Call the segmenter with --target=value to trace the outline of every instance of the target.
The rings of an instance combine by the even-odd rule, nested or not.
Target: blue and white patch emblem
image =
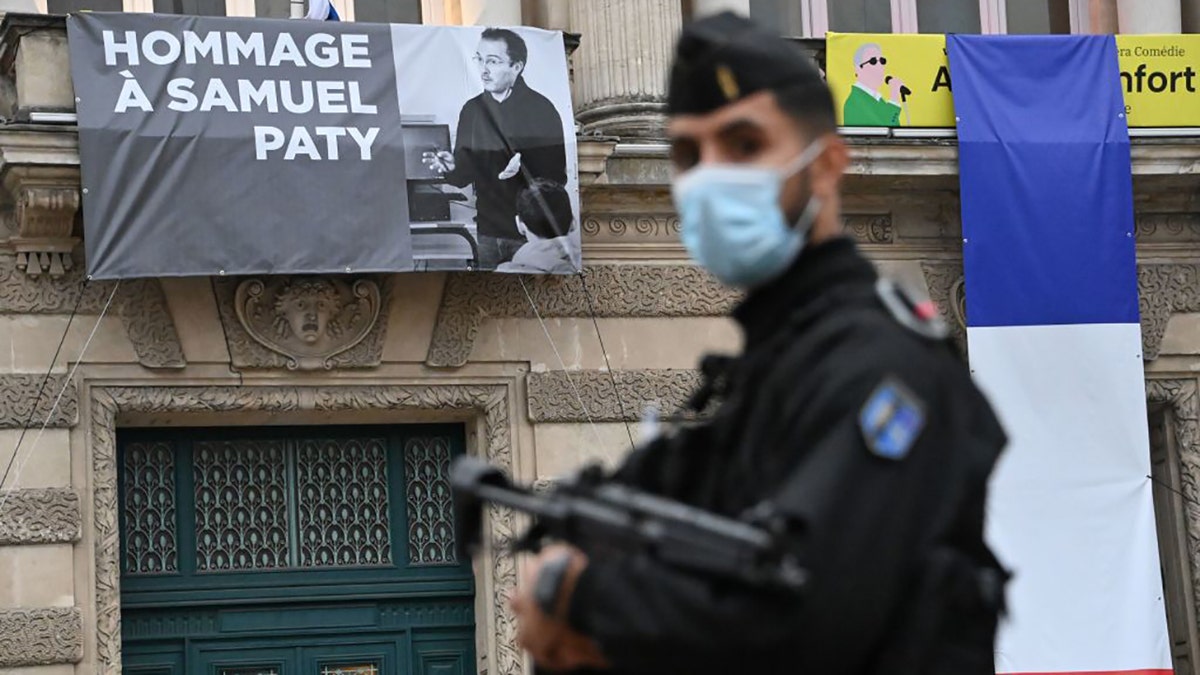
[[[925,417],[922,403],[905,386],[890,377],[877,387],[863,406],[859,415],[859,423],[866,444],[872,453],[886,459],[901,460],[907,455],[923,429]]]

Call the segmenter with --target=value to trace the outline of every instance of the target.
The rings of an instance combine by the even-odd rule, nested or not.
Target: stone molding
[[[670,415],[683,405],[701,383],[699,371],[674,369],[605,371],[599,370],[533,372],[526,377],[528,418],[533,423],[562,422],[638,422],[647,405],[654,405],[661,415]]]
[[[1170,317],[1175,313],[1200,312],[1200,265],[1181,263],[1147,263],[1138,265],[1138,280],[1142,335],[1143,360],[1151,361],[1157,358]],[[958,260],[921,263],[931,297],[940,309],[961,349],[966,353],[965,308],[965,287],[962,263]]]
[[[90,431],[92,460],[97,648],[97,674],[117,675],[121,672],[120,545],[116,456],[116,418],[122,413],[197,412],[247,412],[386,410],[392,413],[436,411],[460,419],[469,415],[481,420],[484,433],[476,450],[511,475],[514,461],[510,416],[511,394],[507,384],[436,384],[432,385],[276,387],[94,387],[90,389]],[[480,652],[479,670],[504,675],[523,675],[525,658],[516,644],[516,625],[506,600],[518,581],[516,563],[512,554],[500,548],[479,561],[479,570],[488,570],[478,587],[481,597],[490,598],[490,615],[482,619],[492,627],[489,648]],[[490,508],[488,515],[491,541],[509,541],[517,534],[518,520],[508,509]]]
[[[98,315],[108,303],[115,281],[85,282],[84,270],[76,266],[59,276],[43,275],[35,278],[20,271],[16,256],[0,254],[0,314],[70,314],[78,304],[78,315]],[[182,347],[160,283],[157,279],[130,279],[121,281],[109,312],[121,318],[128,337],[142,365],[151,368],[180,368],[186,365]]]
[[[186,367],[186,362],[181,343],[160,282],[156,279],[133,279],[122,281],[117,296],[120,300],[119,312],[128,337],[142,366],[161,369]]]
[[[21,489],[0,491],[0,545],[21,545],[67,543],[78,542],[81,537],[81,520],[80,499],[74,490],[67,488],[47,488],[43,489]]]
[[[213,286],[232,364],[235,369],[318,369],[375,367],[381,363],[390,305],[390,285],[383,277],[375,276],[347,279],[331,276],[297,276],[237,278],[213,278]],[[292,284],[308,285],[308,282],[332,288],[343,304],[342,316],[331,318],[339,322],[340,336],[322,336],[318,343],[310,347],[288,333],[282,338],[272,334],[272,322],[281,318],[273,306],[275,295]],[[272,297],[255,304],[255,288],[260,295]]]
[[[1146,384],[1147,399],[1150,403],[1166,405],[1175,422],[1176,441],[1179,452],[1181,485],[1184,496],[1183,504],[1186,514],[1185,522],[1193,599],[1196,606],[1200,606],[1200,400],[1196,378],[1180,379],[1147,379]]]
[[[1143,347],[1143,358],[1148,361],[1156,359],[1171,315],[1175,313],[1200,312],[1200,264],[1140,264],[1138,268],[1139,294]]]
[[[60,401],[47,421],[47,416],[59,392],[66,382],[66,374],[53,374],[47,379],[44,374],[2,374],[0,378],[0,428],[17,429],[29,427],[40,428],[44,422],[50,428],[66,428],[74,425],[78,414],[78,390],[74,383],[67,386]]]
[[[1136,231],[1136,236],[1139,242],[1156,243],[1184,243],[1193,244],[1200,243],[1200,214],[1194,213],[1143,213],[1135,215]]]
[[[13,203],[16,231],[8,243],[16,253],[16,263],[19,270],[33,278],[46,274],[57,277],[71,270],[75,264],[71,254],[81,239],[72,235],[81,201],[78,166],[13,165],[5,162],[0,168],[6,199]]]
[[[928,289],[930,297],[934,302],[951,333],[953,339],[962,354],[967,355],[967,341],[965,319],[965,285],[963,267],[961,260],[953,261],[922,262],[921,267]]]
[[[741,295],[723,286],[699,267],[687,265],[591,265],[582,274],[567,276],[541,276],[453,273],[447,280],[426,361],[428,365],[438,367],[458,367],[467,363],[480,325],[484,317],[625,317],[722,317],[727,315]]]
[[[81,610],[74,607],[56,607],[32,609],[0,609],[0,668],[78,663],[83,658],[83,631]]]
[[[607,212],[590,209],[589,214],[582,222],[581,231],[585,245],[597,243],[647,244],[666,244],[683,248],[680,238],[680,220],[674,213],[636,212]],[[891,213],[863,214],[851,213],[843,215],[843,222],[847,232],[861,244],[892,244],[895,240]]]

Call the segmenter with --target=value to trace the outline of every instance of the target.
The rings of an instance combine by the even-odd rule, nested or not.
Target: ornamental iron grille
[[[383,439],[307,439],[300,441],[297,456],[297,487],[300,542],[300,565],[304,567],[377,565],[391,563],[391,550],[386,447]]]
[[[288,566],[289,555],[288,498],[291,492],[288,482],[288,465],[284,443],[272,440],[258,441],[237,440],[221,442],[197,442],[194,451],[194,474],[196,517],[196,566],[198,571],[220,571],[279,568]]]
[[[413,565],[440,565],[457,563],[454,541],[454,521],[451,488],[449,482],[450,448],[446,438],[411,438],[404,449],[407,482],[406,493],[409,516],[409,558]]]
[[[126,525],[125,556],[126,573],[131,575],[168,573],[177,571],[178,548],[176,538],[176,493],[174,452],[171,444],[160,442],[129,444],[125,450],[123,467],[125,502],[124,516]]]
[[[121,444],[123,574],[127,577],[229,574],[252,572],[451,566],[460,564],[455,553],[453,508],[448,475],[454,447],[462,447],[454,434],[332,433],[308,436],[277,434],[262,430],[240,434],[232,430],[125,434],[136,439]],[[396,560],[392,539],[407,536],[406,559]]]

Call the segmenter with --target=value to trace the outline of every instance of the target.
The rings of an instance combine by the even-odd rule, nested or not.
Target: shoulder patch
[[[868,449],[874,454],[885,459],[900,460],[905,458],[922,431],[925,420],[924,405],[912,392],[895,378],[889,376],[874,390],[861,409],[859,415],[859,425]]]

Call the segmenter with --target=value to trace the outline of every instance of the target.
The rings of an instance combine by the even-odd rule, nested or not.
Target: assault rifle
[[[535,523],[512,547],[518,551],[537,551],[547,538],[569,543],[591,555],[615,553],[645,555],[661,563],[697,573],[780,590],[799,591],[806,583],[807,573],[785,548],[778,533],[752,523],[714,514],[606,480],[600,467],[591,465],[543,494],[512,484],[502,471],[474,457],[459,457],[451,467],[450,478],[453,493],[459,553],[467,558],[477,552],[482,540],[482,511],[487,502],[532,515]]]

